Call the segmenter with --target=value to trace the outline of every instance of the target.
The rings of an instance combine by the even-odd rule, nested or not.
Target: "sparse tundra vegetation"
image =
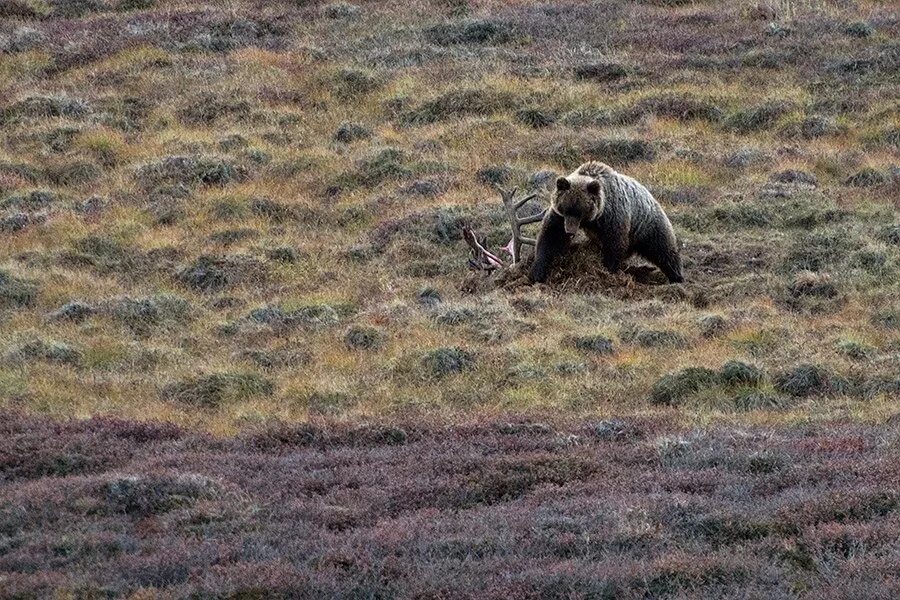
[[[895,2],[858,0],[563,0],[360,0],[352,3],[311,0],[0,0],[0,598],[897,598],[900,594],[900,12]],[[576,243],[545,284],[524,286],[519,268],[493,275],[468,270],[463,228],[473,227],[497,250],[511,235],[495,185],[537,194],[521,211],[533,215],[548,205],[556,178],[591,160],[603,162],[647,185],[675,227],[686,282],[674,285],[633,257],[629,271],[609,274],[587,243]]]

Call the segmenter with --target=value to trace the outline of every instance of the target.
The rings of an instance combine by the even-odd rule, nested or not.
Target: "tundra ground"
[[[0,0],[0,403],[5,425],[0,455],[0,595],[147,595],[252,597],[266,575],[287,598],[319,588],[344,597],[553,597],[738,595],[743,587],[764,595],[897,596],[897,422],[900,405],[900,20],[895,2],[647,0],[637,1],[427,0],[330,3],[311,0]],[[510,235],[494,184],[537,193],[526,212],[546,206],[554,176],[598,159],[646,184],[668,212],[681,242],[687,283],[660,286],[652,273],[609,275],[581,244],[546,286],[522,286],[468,272],[461,228],[472,225],[496,250]],[[643,432],[612,441],[591,434],[595,425]],[[46,530],[31,520],[37,513],[52,519]]]

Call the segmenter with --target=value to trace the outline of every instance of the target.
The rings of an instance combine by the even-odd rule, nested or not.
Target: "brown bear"
[[[625,261],[635,252],[655,265],[674,283],[684,281],[676,237],[672,225],[661,206],[648,190],[633,178],[620,174],[607,165],[599,162],[587,162],[567,177],[561,177],[556,180],[556,190],[542,224],[537,240],[534,260],[531,269],[531,279],[535,282],[545,282],[554,261],[566,248],[571,238],[580,229],[584,229],[589,238],[600,245],[602,252],[602,263],[607,270],[614,273],[622,269]]]

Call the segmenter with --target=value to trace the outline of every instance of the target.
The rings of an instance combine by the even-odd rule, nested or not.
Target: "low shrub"
[[[849,389],[849,382],[845,379],[826,368],[816,364],[802,363],[777,375],[775,379],[775,386],[778,391],[794,397],[800,397],[819,396],[846,393]]]
[[[471,370],[475,368],[475,356],[470,352],[457,347],[450,347],[448,348],[438,348],[426,353],[423,359],[423,363],[427,371],[433,376],[438,378]]]
[[[335,94],[340,98],[347,100],[361,97],[377,90],[383,85],[381,79],[370,72],[358,69],[346,68],[338,71],[335,77],[334,88]]]
[[[353,122],[343,122],[334,133],[333,139],[337,142],[348,144],[356,141],[368,139],[372,137],[373,133],[371,129],[359,123]]]
[[[252,107],[251,103],[235,93],[225,92],[205,92],[188,100],[176,113],[180,121],[186,125],[196,127],[210,127],[221,119],[237,117],[239,119],[248,117]]]
[[[383,347],[386,341],[386,337],[383,331],[374,327],[362,326],[357,325],[349,328],[345,334],[344,339],[345,346],[352,349],[371,350],[377,350]]]
[[[424,31],[425,39],[430,43],[444,46],[459,45],[498,45],[510,42],[513,38],[514,30],[510,25],[502,22],[481,19],[464,21],[444,23],[430,27]]]
[[[25,364],[37,361],[49,362],[71,366],[80,366],[82,359],[82,352],[78,349],[65,343],[53,340],[47,341],[40,339],[33,339],[15,347],[5,356],[8,362],[19,364]]]
[[[515,119],[519,122],[531,128],[538,129],[548,127],[556,123],[557,117],[555,113],[544,109],[533,107],[521,109],[515,112]]]
[[[764,130],[773,127],[781,117],[793,110],[793,106],[783,101],[772,101],[752,108],[736,112],[729,116],[725,121],[726,128],[742,133],[749,133]]]
[[[870,167],[866,167],[847,178],[844,182],[844,185],[855,187],[873,187],[883,185],[889,182],[889,177],[876,169]]]
[[[216,499],[222,492],[220,486],[209,478],[195,474],[180,473],[176,475],[163,474],[145,475],[125,475],[111,477],[104,485],[105,499],[110,511],[121,512],[134,517],[145,517],[162,514],[174,510],[191,506],[198,501]]]
[[[703,337],[712,337],[724,333],[730,329],[730,322],[724,317],[717,314],[702,315],[697,321],[697,324]]]
[[[753,365],[738,361],[731,360],[725,363],[722,368],[719,375],[721,383],[727,386],[737,387],[739,386],[758,387],[765,381],[765,374],[760,368]]]
[[[5,209],[15,209],[29,212],[40,211],[59,203],[60,197],[56,192],[45,190],[36,190],[23,194],[12,195],[0,202],[0,208]]]
[[[0,124],[10,124],[29,119],[39,119],[62,118],[81,119],[90,114],[91,110],[88,104],[83,100],[66,96],[29,96],[0,110]]]
[[[190,320],[192,312],[190,303],[186,300],[177,296],[168,294],[156,295],[136,298],[126,297],[117,298],[106,303],[103,307],[103,311],[109,314],[136,335],[143,336],[149,335],[154,329],[166,326],[170,327],[185,324]]]
[[[275,387],[272,381],[255,374],[233,373],[217,373],[190,378],[183,381],[170,383],[162,389],[161,395],[164,400],[199,408],[216,408],[228,402],[248,399],[259,396],[270,396],[274,393]]]
[[[32,306],[37,297],[39,288],[37,284],[31,281],[17,277],[4,270],[0,270],[0,308],[22,308]]]
[[[448,91],[432,100],[425,102],[417,108],[402,114],[400,119],[403,123],[411,125],[421,125],[433,123],[444,120],[473,116],[486,116],[515,108],[519,103],[518,99],[510,93],[478,88],[464,88]]]
[[[716,122],[722,119],[724,113],[721,108],[711,102],[684,95],[667,94],[643,99],[630,108],[625,110],[621,118],[626,122],[650,114],[661,117],[684,121],[702,120]]]
[[[83,302],[76,301],[72,301],[63,305],[59,308],[51,312],[48,316],[51,320],[71,321],[77,323],[82,322],[97,312],[96,308]]]
[[[853,340],[839,340],[836,345],[836,348],[839,353],[855,361],[862,361],[872,359],[876,353],[876,349],[871,345]]]
[[[486,165],[478,169],[475,174],[475,179],[480,183],[487,185],[505,185],[511,182],[515,174],[514,168],[506,164],[500,165]]]
[[[264,281],[268,275],[265,266],[252,257],[240,255],[224,256],[201,255],[194,261],[177,269],[175,275],[179,282],[198,291],[208,293],[221,291],[231,286],[246,283]]]
[[[600,335],[589,335],[587,336],[575,336],[569,339],[569,344],[576,349],[584,352],[601,355],[609,355],[613,354],[615,350],[613,340],[607,337]]]
[[[244,167],[232,161],[221,158],[209,156],[168,156],[157,161],[146,164],[135,170],[134,174],[138,183],[147,190],[163,185],[182,185],[190,187],[199,185],[210,186],[222,186],[235,182],[241,182],[249,179],[249,173]]]
[[[619,63],[600,62],[596,63],[588,63],[575,66],[573,70],[576,79],[584,81],[592,81],[600,83],[604,83],[616,81],[625,78],[628,74],[626,67]]]
[[[322,8],[322,13],[326,18],[333,19],[342,19],[353,18],[359,15],[362,9],[357,5],[345,2],[333,2],[326,5]]]
[[[654,404],[669,405],[676,406],[692,394],[715,386],[719,382],[718,374],[711,369],[700,367],[689,367],[672,374],[665,375],[654,384],[651,394],[650,401]]]
[[[687,338],[681,334],[677,332],[669,330],[643,330],[636,333],[633,339],[640,346],[646,348],[676,348],[685,347],[689,344]]]

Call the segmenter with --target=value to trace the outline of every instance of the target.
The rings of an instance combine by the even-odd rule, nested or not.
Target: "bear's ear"
[[[586,184],[586,189],[589,194],[594,195],[599,195],[600,189],[600,185],[598,181],[594,180]]]
[[[567,178],[563,177],[559,177],[556,181],[556,189],[559,191],[565,191],[571,189],[571,184]]]

